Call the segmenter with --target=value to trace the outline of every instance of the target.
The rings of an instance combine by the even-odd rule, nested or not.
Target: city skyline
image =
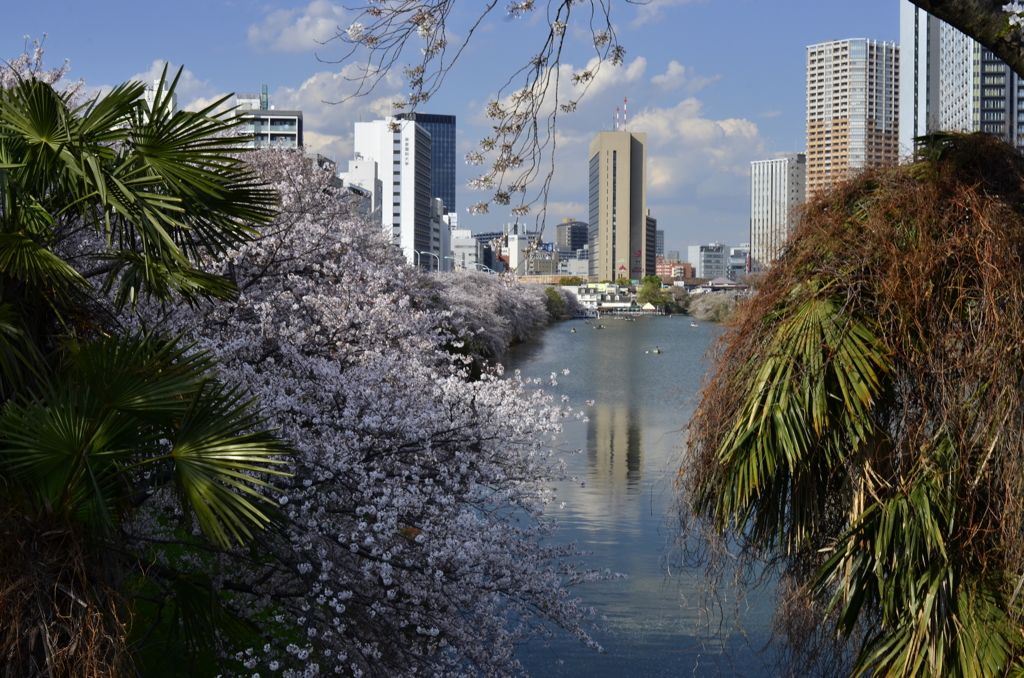
[[[688,244],[746,241],[749,224],[749,162],[804,149],[804,63],[806,46],[823,40],[864,37],[881,40],[898,40],[899,11],[895,0],[868,0],[855,6],[817,6],[806,0],[765,4],[731,0],[676,2],[657,0],[647,5],[616,4],[614,21],[627,53],[623,67],[603,70],[576,112],[559,118],[559,147],[547,218],[548,240],[562,217],[585,218],[587,145],[595,133],[612,128],[615,107],[629,97],[628,129],[649,134],[649,206],[665,236],[665,250],[685,250]],[[88,87],[111,86],[135,77],[149,82],[166,61],[187,67],[178,92],[181,107],[193,107],[230,92],[258,91],[265,82],[279,108],[304,111],[307,147],[345,166],[352,157],[353,122],[375,120],[391,112],[387,105],[403,88],[397,68],[371,97],[332,106],[321,102],[343,100],[352,65],[319,62],[342,56],[336,43],[320,44],[351,19],[339,4],[324,1],[304,2],[216,0],[171,13],[157,3],[101,1],[87,6],[57,2],[44,7],[21,2],[8,9],[1,34],[7,59],[21,52],[24,35],[50,34],[45,45],[49,65],[71,59],[71,77],[84,78]],[[536,48],[543,11],[522,20],[506,20],[500,12],[486,19],[439,93],[421,112],[458,115],[457,145],[459,226],[477,231],[495,230],[511,218],[498,208],[484,216],[467,215],[465,208],[483,195],[464,187],[473,169],[460,161],[489,129],[483,110],[489,96]],[[566,61],[578,69],[585,66],[592,52],[582,34],[572,34]],[[455,7],[453,38],[462,38],[470,20],[468,5]]]

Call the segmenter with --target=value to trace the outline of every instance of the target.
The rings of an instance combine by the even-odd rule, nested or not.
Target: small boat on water
[[[652,353],[656,354],[660,354],[661,353],[660,348],[656,346]]]

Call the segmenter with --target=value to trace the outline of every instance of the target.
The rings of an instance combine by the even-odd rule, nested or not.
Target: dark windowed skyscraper
[[[442,198],[445,212],[457,212],[455,198],[456,190],[456,115],[439,115],[414,112],[396,115],[396,119],[412,120],[429,132],[431,136],[431,198]]]

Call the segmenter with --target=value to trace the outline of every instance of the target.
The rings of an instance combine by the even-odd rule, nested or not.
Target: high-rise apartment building
[[[994,134],[1019,147],[1024,147],[1024,82],[1003,62],[990,51],[968,36],[905,0],[900,1],[900,29],[901,49],[907,67],[901,70],[900,142],[902,153],[907,154],[913,151],[913,138],[937,131],[981,131]]]
[[[449,255],[441,229],[448,227],[441,220],[441,209],[431,197],[431,141],[429,132],[415,121],[389,119],[355,123],[354,146],[356,157],[366,161],[376,161],[381,194],[381,225],[411,263],[426,269],[437,270],[447,267],[444,258]]]
[[[276,110],[270,105],[267,86],[263,85],[260,93],[239,93],[236,97],[239,115],[246,121],[237,128],[246,135],[252,135],[250,146],[261,147],[270,146],[303,147],[303,112],[296,110]]]
[[[750,254],[752,270],[759,270],[771,266],[782,253],[795,224],[795,211],[805,200],[805,193],[807,163],[805,154],[781,154],[776,158],[751,162]]]
[[[861,169],[897,162],[899,158],[899,47],[894,43],[863,39],[848,39],[807,46],[807,154],[807,177],[806,190],[809,198],[835,181],[842,181]]]
[[[615,280],[622,277],[638,280],[655,272],[654,250],[656,222],[649,218],[646,203],[646,134],[623,131],[602,131],[591,141],[589,149],[589,191],[590,275],[600,280]]]
[[[395,115],[396,120],[411,120],[429,132],[431,141],[431,197],[443,199],[445,213],[456,212],[456,116],[415,112]]]

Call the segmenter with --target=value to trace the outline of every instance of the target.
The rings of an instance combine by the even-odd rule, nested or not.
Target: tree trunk
[[[1008,0],[909,0],[914,4],[973,38],[988,48],[1020,75],[1024,78],[1024,35],[1019,27],[1011,27],[1008,23],[1008,14],[1001,9]]]

